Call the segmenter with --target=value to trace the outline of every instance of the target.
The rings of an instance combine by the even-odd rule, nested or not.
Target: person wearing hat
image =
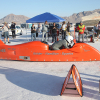
[[[80,23],[77,28],[77,29],[79,32],[78,38],[78,42],[80,42],[80,38],[82,35],[82,42],[84,42],[84,36],[85,24],[84,26],[82,22],[80,22]]]
[[[13,21],[11,25],[12,37],[13,39],[16,38],[15,31],[15,27],[16,23],[14,22]]]
[[[9,40],[9,34],[8,29],[9,27],[7,23],[5,22],[4,21],[4,26],[2,28],[4,31],[4,42],[6,45],[6,37],[8,39],[8,43],[10,43]]]

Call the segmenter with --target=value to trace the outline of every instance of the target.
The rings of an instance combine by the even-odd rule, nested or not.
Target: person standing
[[[57,26],[56,28],[55,23],[53,23],[52,30],[52,42],[56,41],[55,42],[57,41],[56,35],[57,37]]]
[[[31,31],[31,41],[33,41],[33,36],[35,41],[36,39],[36,30],[34,24],[32,24]]]
[[[40,33],[40,29],[41,27],[40,23],[38,23],[38,33]]]
[[[13,40],[15,37],[16,39],[15,28],[16,23],[14,22],[12,22],[11,26],[12,36]]]
[[[82,42],[84,42],[84,36],[85,24],[84,26],[82,22],[81,21],[77,28],[79,32],[78,41],[79,42],[80,42],[80,38],[82,35]]]
[[[4,42],[6,45],[6,37],[8,39],[8,43],[10,43],[9,40],[9,34],[8,29],[9,27],[7,23],[5,22],[4,21],[4,26],[2,28],[4,31]]]
[[[97,35],[97,40],[98,42],[100,31],[100,20],[97,26],[98,28]]]
[[[67,25],[67,32],[70,32],[70,22],[68,22]]]
[[[68,21],[67,26],[66,28],[68,29],[66,31],[68,36],[70,33],[69,34],[70,30],[70,23]]]
[[[98,28],[97,24],[98,25],[97,23],[95,26],[94,24],[93,30],[94,36],[97,37]]]
[[[66,37],[66,30],[65,21],[64,21],[61,28],[62,30],[62,39],[65,39]]]
[[[39,22],[38,25],[38,27],[36,31],[36,37],[38,37],[38,35],[39,35],[41,31],[40,30],[41,26]]]
[[[96,24],[96,26],[95,24],[93,28],[96,33],[97,33],[98,29],[98,24]]]
[[[49,27],[47,23],[47,21],[45,21],[45,22],[42,26],[42,41],[43,41],[47,42],[48,34],[48,27]],[[44,40],[44,35],[46,35],[45,38]]]

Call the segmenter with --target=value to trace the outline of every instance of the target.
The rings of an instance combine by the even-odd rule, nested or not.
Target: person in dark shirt
[[[36,30],[34,24],[32,24],[31,31],[31,41],[33,41],[33,36],[35,41],[36,39]]]
[[[16,23],[14,22],[13,21],[11,25],[12,37],[13,39],[16,38],[15,31],[15,27]]]
[[[41,27],[40,23],[38,23],[38,33],[40,33],[40,29]]]
[[[70,32],[70,23],[68,21],[67,26],[67,32]]]
[[[57,41],[56,35],[57,37],[57,26],[56,28],[55,23],[53,23],[52,30],[52,42],[56,41],[55,42]]]

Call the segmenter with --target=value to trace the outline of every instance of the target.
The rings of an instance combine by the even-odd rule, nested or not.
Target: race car
[[[43,61],[44,63],[44,61],[48,62],[52,61],[50,62],[61,62],[78,61],[100,61],[100,52],[96,49],[89,45],[85,43],[75,43],[75,45],[71,48],[67,49],[65,48],[58,50],[52,50],[48,48],[51,46],[40,41],[33,41],[21,44],[15,45],[5,45],[0,39],[0,59],[12,60],[25,61],[40,61],[38,62]]]

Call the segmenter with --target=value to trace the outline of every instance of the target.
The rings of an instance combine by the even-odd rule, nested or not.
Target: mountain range
[[[85,11],[77,13],[75,13],[72,15],[68,17],[61,17],[66,20],[67,23],[68,21],[72,23],[76,23],[82,21],[82,17],[87,16],[96,12],[100,14],[100,9],[95,9],[97,10],[89,11]]]
[[[95,9],[97,10],[89,11],[85,11],[77,13],[75,13],[72,15],[68,17],[67,16],[63,17],[62,18],[66,20],[67,23],[69,21],[71,23],[76,23],[81,21],[82,19],[82,17],[87,16],[96,12],[99,13],[100,13],[100,9]],[[20,15],[10,14],[6,16],[4,18],[0,19],[0,24],[5,23],[3,22],[8,22],[8,23],[13,21],[17,23],[18,24],[27,22],[25,21],[29,19],[30,18],[23,15]]]
[[[16,22],[18,24],[27,22],[25,21],[29,19],[30,18],[23,15],[20,15],[10,14],[4,17],[5,18],[0,19],[0,24],[4,23],[5,22],[9,23],[10,22]]]

